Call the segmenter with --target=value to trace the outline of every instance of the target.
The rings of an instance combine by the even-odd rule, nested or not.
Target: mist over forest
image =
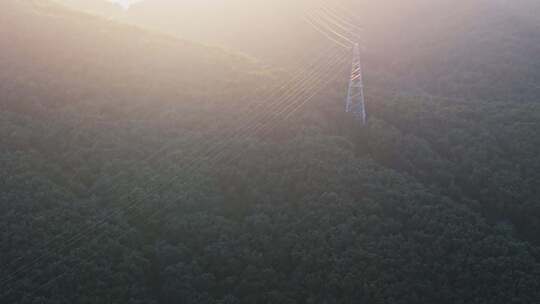
[[[335,0],[229,0],[147,0],[134,3],[94,0],[0,0],[0,303],[43,304],[83,303],[290,304],[434,304],[531,304],[540,302],[540,5],[538,1],[438,0]],[[346,111],[348,88],[361,79],[367,122]],[[355,58],[361,58],[361,78],[350,65]],[[359,44],[359,57],[353,57],[353,44]]]

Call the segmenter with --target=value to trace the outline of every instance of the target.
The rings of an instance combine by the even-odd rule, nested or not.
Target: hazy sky
[[[143,1],[144,0],[109,0],[112,2],[120,6],[125,9],[129,9],[130,6],[135,3]]]

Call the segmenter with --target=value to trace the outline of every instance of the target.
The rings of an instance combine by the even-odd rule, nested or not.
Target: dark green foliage
[[[14,40],[12,52],[1,52],[0,125],[0,303],[121,303],[190,304],[285,303],[478,304],[537,303],[540,299],[540,184],[539,104],[537,100],[497,101],[486,99],[454,100],[369,91],[370,121],[364,129],[341,112],[344,82],[339,80],[312,102],[311,106],[289,120],[275,120],[269,128],[236,138],[218,149],[223,158],[213,158],[209,151],[247,118],[237,110],[256,104],[253,85],[266,80],[268,90],[278,86],[276,76],[241,57],[81,15],[71,20],[72,13],[53,6],[40,7],[32,16],[26,3],[10,0],[0,3],[0,21],[13,30],[1,32],[0,41]],[[33,56],[13,51],[32,41],[28,33],[53,33],[58,21],[67,34],[65,42],[47,45],[54,59],[39,51]],[[118,49],[132,47],[139,40],[150,39],[147,47],[131,49],[129,57],[120,56]],[[92,41],[110,42],[113,46],[90,47]],[[107,30],[107,35],[91,31],[97,24]],[[212,89],[199,79],[214,80]],[[69,18],[61,22],[47,14]],[[149,70],[134,68],[140,63]]]

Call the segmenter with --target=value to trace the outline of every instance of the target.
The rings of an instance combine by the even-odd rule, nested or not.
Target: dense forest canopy
[[[332,44],[296,17],[300,11],[317,6],[314,1],[230,2],[230,11],[249,4],[260,10],[235,11],[237,17],[188,33],[203,12],[182,11],[179,1],[146,0],[122,12],[107,2],[74,0],[69,3],[88,12],[69,9],[54,1],[0,1],[0,303],[401,303],[527,303],[540,302],[540,131],[539,69],[538,4],[533,1],[381,1],[336,1],[346,17],[363,26],[366,95],[370,117],[365,127],[343,112],[351,53]]]

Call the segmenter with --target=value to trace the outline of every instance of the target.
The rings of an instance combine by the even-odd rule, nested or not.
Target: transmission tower
[[[366,114],[365,99],[363,89],[363,82],[361,66],[360,55],[360,48],[357,42],[354,46],[353,51],[352,68],[351,75],[348,92],[346,103],[346,112],[350,113],[364,124],[366,123],[367,113]]]

